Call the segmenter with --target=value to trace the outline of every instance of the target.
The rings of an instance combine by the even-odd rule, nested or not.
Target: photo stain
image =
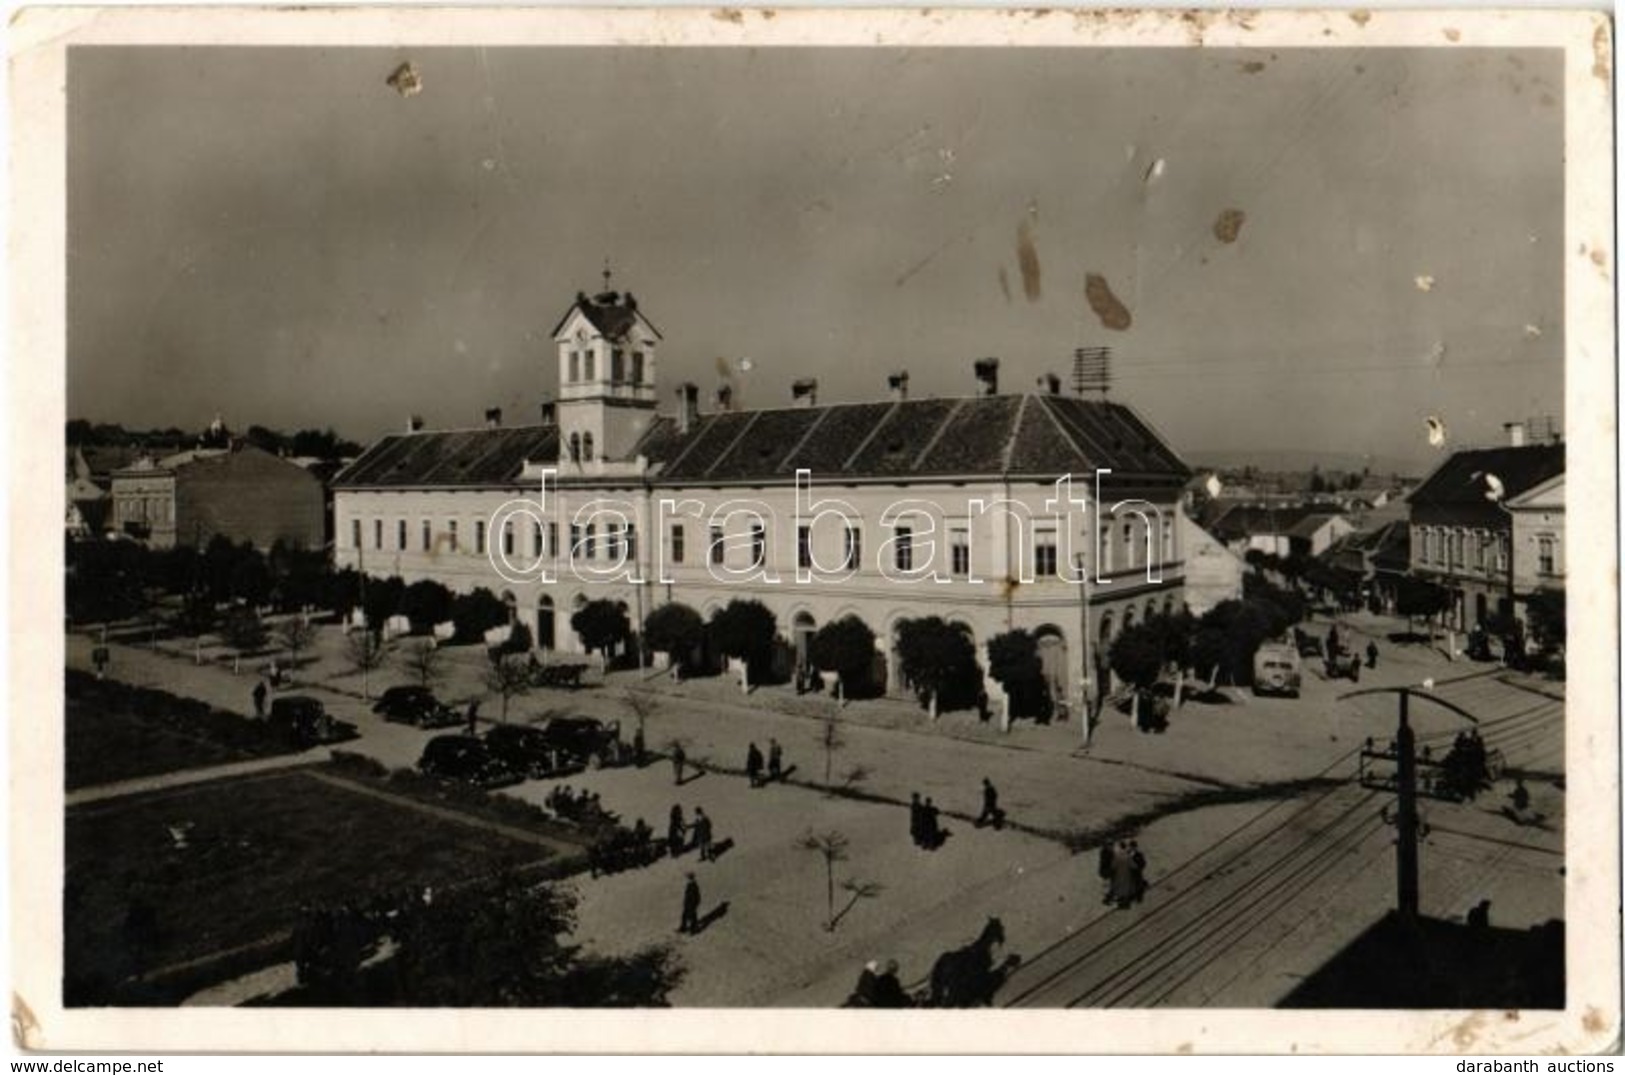
[[[1132,325],[1132,317],[1129,311],[1112,291],[1109,284],[1104,276],[1096,273],[1090,273],[1086,275],[1085,296],[1091,308],[1105,328],[1115,331],[1125,331]]]
[[[1444,37],[1452,43],[1459,41],[1461,36],[1460,31],[1454,28],[1445,28],[1442,32]]]
[[[1041,297],[1041,268],[1033,236],[1030,220],[1023,220],[1018,227],[1017,238],[1017,255],[1024,293],[1029,302],[1036,301]]]
[[[401,97],[406,98],[414,96],[421,92],[423,87],[421,77],[410,62],[403,62],[386,78],[386,85],[395,90]]]
[[[1266,63],[1262,61],[1248,61],[1240,64],[1240,69],[1247,74],[1255,74],[1260,73],[1266,69]]]
[[[1213,234],[1220,242],[1228,244],[1235,242],[1238,237],[1246,218],[1245,212],[1239,209],[1229,208],[1220,213],[1213,226]]]

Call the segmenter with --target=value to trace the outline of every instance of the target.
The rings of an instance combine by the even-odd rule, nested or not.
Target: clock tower
[[[610,272],[604,271],[604,290],[591,297],[580,292],[552,334],[557,348],[559,452],[560,474],[603,472],[603,463],[630,462],[632,449],[656,416],[656,351],[661,335],[641,312],[633,295],[609,289]]]

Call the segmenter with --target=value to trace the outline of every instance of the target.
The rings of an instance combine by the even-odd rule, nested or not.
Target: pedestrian
[[[918,791],[911,794],[910,813],[910,833],[913,844],[917,847],[924,847],[923,805]]]
[[[939,824],[940,813],[931,797],[927,797],[922,808],[922,845],[925,849],[934,850],[944,842],[944,837]]]
[[[1115,859],[1114,844],[1109,840],[1102,844],[1099,850],[1097,869],[1097,874],[1103,885],[1103,891],[1108,887],[1113,874]]]
[[[712,843],[713,833],[711,820],[701,807],[696,807],[694,813],[694,821],[692,826],[694,834],[694,845],[698,850],[701,861],[713,861],[713,852]]]
[[[699,909],[701,902],[701,892],[694,872],[687,872],[683,896],[681,921],[678,932],[691,934],[699,932]]]
[[[866,963],[855,986],[846,1003],[846,1007],[863,1008],[878,1007],[877,998],[877,986],[879,966],[877,961],[872,960]]]
[[[1135,873],[1135,865],[1126,842],[1120,841],[1117,845],[1114,852],[1111,877],[1106,899],[1106,903],[1116,905],[1118,909],[1127,909],[1134,901],[1139,893]]]
[[[910,1006],[909,999],[900,982],[899,975],[899,965],[896,960],[889,960],[884,968],[884,972],[877,977],[874,984],[874,1006],[881,1008],[905,1008]]]
[[[252,699],[256,718],[263,718],[265,714],[265,703],[267,695],[267,686],[262,678],[257,683],[252,692]]]
[[[681,743],[674,743],[672,747],[671,756],[674,772],[674,780],[676,785],[681,785],[683,781],[686,754]]]
[[[1128,846],[1130,860],[1133,868],[1134,902],[1138,903],[1142,901],[1148,885],[1145,879],[1145,872],[1147,864],[1147,859],[1138,846],[1137,841],[1131,840]]]
[[[669,818],[667,844],[670,857],[675,860],[683,853],[687,829],[682,809],[677,803],[671,807]]]
[[[646,763],[646,743],[643,728],[640,726],[635,729],[633,740],[633,750],[635,767],[642,769]]]
[[[1520,815],[1527,810],[1530,804],[1530,795],[1521,778],[1515,780],[1515,786],[1510,796],[1514,811]]]
[[[982,810],[975,823],[978,828],[989,824],[998,829],[1002,829],[1003,814],[998,805],[998,793],[995,787],[988,778],[984,777],[982,784]]]
[[[1375,640],[1368,642],[1365,653],[1367,662],[1366,667],[1373,670],[1376,666],[1379,652]]]
[[[467,735],[472,736],[477,734],[479,702],[477,699],[469,702],[466,712]]]
[[[775,738],[770,738],[770,744],[768,754],[768,776],[770,782],[779,782],[783,779],[782,760],[782,747]]]
[[[748,747],[746,763],[746,770],[751,788],[757,788],[762,784],[761,777],[764,765],[763,755],[755,743],[751,742]]]

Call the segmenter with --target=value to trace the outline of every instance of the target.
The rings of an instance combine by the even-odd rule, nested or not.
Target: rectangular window
[[[622,349],[617,348],[612,351],[611,366],[611,381],[618,383],[624,380],[624,353]]]
[[[800,525],[797,531],[797,563],[799,568],[811,568],[812,564],[811,557],[811,529],[809,525]]]
[[[1057,568],[1057,552],[1056,535],[1053,530],[1035,532],[1034,557],[1034,571],[1037,578],[1055,577],[1058,573]]]
[[[596,559],[596,545],[597,537],[595,524],[586,524],[584,538],[584,558],[589,559]]]
[[[583,556],[582,535],[581,526],[572,522],[569,527],[569,555],[572,561]]]
[[[912,527],[904,526],[897,526],[894,546],[894,561],[897,569],[903,571],[913,570]]]
[[[475,523],[475,553],[482,556],[486,551],[486,522],[478,519]]]
[[[397,521],[396,546],[398,550],[405,551],[408,543],[407,524],[406,520],[402,519]]]
[[[1109,525],[1102,525],[1099,532],[1099,569],[1102,573],[1109,572],[1113,569],[1114,561],[1111,542],[1112,533]]]
[[[1497,533],[1495,540],[1496,558],[1496,570],[1502,572],[1507,571],[1507,552],[1509,535],[1505,533]]]
[[[862,532],[860,527],[855,525],[848,525],[845,530],[844,541],[844,565],[847,569],[856,570],[861,570],[862,562]]]
[[[1170,526],[1163,526],[1162,531],[1162,563],[1167,564],[1173,562],[1175,558],[1174,547],[1174,529]]]
[[[634,384],[641,384],[643,380],[644,368],[644,356],[642,351],[634,351],[632,355],[632,360],[631,379]]]
[[[458,539],[458,524],[456,520],[450,520],[447,524],[447,544],[451,552],[457,552],[459,548]]]
[[[723,529],[718,526],[711,526],[709,532],[710,539],[709,554],[710,564],[719,565],[724,563]]]
[[[766,534],[765,525],[761,520],[753,521],[750,527],[751,555],[751,566],[756,567],[761,567],[765,561],[766,549]]]
[[[361,521],[358,519],[353,519],[351,529],[351,544],[353,548],[360,549],[362,545]]]
[[[595,379],[595,352],[590,349],[584,353],[584,380],[591,381]]]
[[[613,562],[619,562],[623,556],[623,546],[624,532],[622,528],[615,524],[608,524],[605,530],[606,557]]]
[[[502,544],[504,554],[511,557],[514,553],[514,534],[511,520],[504,521],[502,536]]]
[[[375,519],[373,528],[374,532],[374,546],[375,550],[382,550],[383,546],[383,533],[384,527],[382,519]]]
[[[672,563],[683,563],[685,556],[685,530],[682,524],[673,524],[670,529],[670,558]]]
[[[950,530],[950,542],[951,574],[955,576],[968,576],[970,572],[970,551],[968,527],[956,526]]]
[[[421,537],[422,551],[427,552],[432,551],[432,523],[428,520],[423,520],[421,526]]]
[[[546,525],[546,546],[548,554],[553,558],[557,560],[558,530],[558,526],[556,522],[549,521]],[[540,549],[537,554],[540,555]]]
[[[1135,541],[1133,523],[1125,523],[1122,529],[1125,552],[1124,559],[1126,565],[1131,567],[1136,563],[1139,550]]]
[[[581,355],[579,351],[571,351],[569,359],[568,381],[575,382],[580,380],[581,359]]]
[[[637,557],[637,548],[635,526],[628,521],[624,530],[624,536],[626,557],[629,562],[635,562]]]
[[[1538,540],[1538,574],[1549,576],[1555,574],[1555,538],[1551,536],[1540,536]]]

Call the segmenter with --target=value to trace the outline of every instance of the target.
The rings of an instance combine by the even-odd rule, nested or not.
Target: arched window
[[[581,457],[582,461],[592,461],[594,456],[593,434],[590,432],[582,434],[581,445]]]

